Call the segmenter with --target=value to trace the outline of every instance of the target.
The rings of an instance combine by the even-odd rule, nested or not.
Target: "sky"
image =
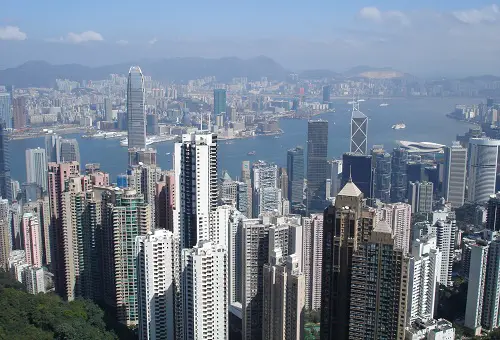
[[[16,66],[30,60],[44,60],[55,64],[76,63],[93,66],[124,62],[176,57],[200,57],[215,58],[232,56],[247,58],[264,55],[274,59],[288,69],[296,71],[321,68],[340,71],[356,66],[390,67],[415,74],[455,75],[500,74],[500,4],[479,0],[382,0],[376,1],[354,0],[255,0],[242,2],[237,0],[186,0],[182,1],[158,0],[125,1],[111,0],[61,1],[3,0],[0,6],[0,69]]]

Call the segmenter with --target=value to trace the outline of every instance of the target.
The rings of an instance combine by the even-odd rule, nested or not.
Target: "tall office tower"
[[[373,181],[372,160],[372,156],[353,153],[343,153],[342,178],[341,185],[345,186],[350,180],[360,189],[363,194],[364,198],[372,198],[373,188]]]
[[[128,148],[128,166],[136,166],[141,164],[148,165],[157,165],[157,153],[156,149],[152,148],[136,149],[138,148]]]
[[[310,210],[315,210],[319,211],[323,209],[326,195],[326,181],[329,176],[328,171],[327,154],[328,156],[328,121],[320,120],[308,122],[307,160],[307,208]]]
[[[243,161],[242,163],[241,176],[241,181],[245,183],[246,184],[247,192],[247,208],[248,206],[247,213],[244,215],[250,218],[254,217],[253,216],[253,189],[251,175],[251,166],[249,161]]]
[[[296,340],[303,339],[305,295],[305,279],[304,275],[300,269],[300,260],[295,253],[283,258],[281,248],[276,248],[270,258],[270,263],[264,265],[263,272],[264,281],[263,290],[263,319],[262,328],[263,330],[262,339],[275,340],[280,340],[285,339]]]
[[[210,240],[211,225],[210,221],[211,213],[216,210],[218,198],[217,161],[217,136],[206,131],[194,134],[186,134],[182,136],[182,141],[175,144],[174,168],[175,172],[175,192],[174,233],[180,233],[180,249],[193,247],[202,240]]]
[[[469,142],[470,157],[469,158],[468,181],[467,185],[468,191],[467,201],[472,203],[483,204],[487,202],[491,195],[495,194],[498,154],[500,144],[500,140],[497,140],[485,138],[472,138]]]
[[[394,204],[386,204],[377,209],[377,218],[378,222],[385,221],[392,229],[394,240],[394,248],[402,250],[404,254],[408,254],[410,250],[411,216],[411,207],[409,204],[401,203],[396,203]]]
[[[289,177],[288,173],[287,168],[280,168],[279,171],[279,181],[278,186],[282,193],[282,197],[285,199],[289,200]]]
[[[12,200],[11,182],[10,165],[10,158],[9,143],[5,124],[0,123],[0,196],[9,200]]]
[[[488,201],[487,205],[487,209],[486,228],[492,231],[500,231],[500,193],[495,194],[497,195],[491,195],[489,200]]]
[[[391,166],[392,158],[390,154],[385,152],[382,148],[378,149],[372,149],[372,155],[374,167],[374,192],[373,197],[379,200],[384,203],[388,203],[392,200],[390,199],[391,181]]]
[[[26,259],[27,264],[37,267],[42,267],[42,254],[43,252],[41,238],[39,225],[37,216],[31,213],[25,213],[23,216],[22,228],[23,230],[23,240]]]
[[[104,102],[105,120],[110,122],[113,121],[113,110],[112,101],[110,98],[106,98],[105,97]]]
[[[449,219],[445,221],[438,220],[433,227],[435,231],[437,238],[437,245],[442,254],[441,270],[440,277],[440,284],[447,286],[451,286],[453,284],[452,279],[452,273],[454,256],[455,242],[456,235],[457,231],[456,221]]]
[[[484,300],[486,277],[486,272],[488,257],[488,250],[489,246],[487,242],[478,242],[478,243],[471,245],[470,262],[470,268],[468,284],[466,306],[464,322],[464,326],[472,330],[478,336],[481,332],[481,325]]]
[[[252,200],[254,217],[258,217],[261,213],[276,211],[280,211],[281,193],[277,186],[277,167],[275,164],[271,164],[261,161],[253,164],[252,169],[253,196]]]
[[[425,181],[428,177],[425,170],[428,164],[424,163],[423,164],[421,160],[416,160],[418,161],[409,161],[407,164],[407,180],[413,182],[419,181],[420,182]]]
[[[289,200],[292,207],[295,205],[303,203],[304,177],[304,152],[302,147],[296,147],[296,148],[288,150],[287,155],[287,162],[288,184],[288,194],[287,199]]]
[[[387,224],[382,222],[376,224],[367,241],[359,243],[359,248],[352,257],[352,276],[348,283],[351,287],[349,325],[349,339],[405,339],[405,325],[407,308],[408,270],[408,259],[401,249],[395,248],[391,227]]]
[[[25,153],[26,153],[26,163],[27,183],[35,183],[43,189],[44,193],[47,189],[47,162],[45,150],[40,148],[35,149],[27,149]]]
[[[313,214],[309,217],[302,218],[303,238],[303,270],[305,277],[305,308],[308,310],[320,310],[321,306],[321,288],[322,266],[322,260],[323,256],[322,252],[323,240],[323,214]]]
[[[25,96],[21,96],[14,99],[13,100],[13,128],[16,129],[20,129],[26,127],[27,119],[26,97]]]
[[[5,128],[10,129],[8,128],[12,128],[12,124],[11,103],[11,97],[9,93],[0,93],[0,124],[4,124]]]
[[[465,189],[467,166],[467,149],[462,147],[458,142],[453,142],[452,147],[445,147],[445,160],[443,186],[444,198],[455,208],[461,207],[464,203],[465,195]]]
[[[78,141],[75,139],[62,139],[60,144],[61,150],[60,155],[62,163],[63,162],[76,162],[80,163],[80,155]]]
[[[331,99],[331,87],[330,85],[326,85],[322,87],[322,94],[323,104],[327,104],[330,103]]]
[[[48,164],[48,191],[50,203],[51,216],[50,229],[50,242],[52,246],[51,250],[52,268],[55,278],[55,291],[68,300],[66,293],[65,262],[64,245],[65,247],[64,230],[64,226],[63,222],[67,212],[63,210],[63,193],[65,190],[66,181],[70,178],[79,176],[79,165],[77,162],[65,163],[49,163]]]
[[[190,249],[182,249],[181,261],[183,306],[183,324],[184,340],[206,340],[227,339],[229,327],[228,320],[228,310],[229,302],[227,269],[228,263],[227,249],[221,245],[215,245],[210,242],[201,240],[197,245]]]
[[[146,123],[144,78],[141,69],[137,65],[130,68],[128,76],[127,93],[127,116],[128,124],[127,122],[128,136],[128,148],[144,149],[146,146]]]
[[[432,182],[409,182],[409,186],[408,201],[412,208],[412,213],[431,213],[433,210],[433,189],[434,187]]]
[[[330,191],[330,195],[331,197],[335,197],[341,189],[341,177],[343,169],[343,165],[342,160],[337,160],[333,159],[335,160],[330,160],[328,161],[330,176],[330,182],[331,186]]]
[[[151,213],[150,206],[144,202],[143,196],[138,194],[133,190],[125,190],[112,210],[114,243],[114,275],[116,298],[116,308],[118,321],[128,326],[133,326],[138,324],[138,302],[136,298],[137,288],[137,280],[135,260],[135,241],[137,236],[145,235],[151,231]]]
[[[138,236],[136,243],[137,269],[138,276],[137,281],[137,295],[139,316],[139,339],[147,340],[173,339],[177,338],[175,332],[175,317],[174,313],[175,307],[175,269],[179,263],[178,258],[179,254],[178,243],[178,238],[171,233],[173,232],[166,230],[156,230],[154,233],[142,236]]]
[[[359,102],[355,101],[353,105],[351,120],[350,146],[350,152],[363,155],[367,155],[367,145],[368,121],[368,117],[362,113],[359,109]]]
[[[160,180],[156,184],[156,195],[155,199],[156,215],[156,229],[165,229],[173,232],[173,221],[175,184],[175,175],[173,171],[167,171],[161,175]]]
[[[224,89],[215,89],[214,92],[214,112],[213,110],[214,116],[214,120],[219,116],[224,116],[226,113],[226,104],[227,106],[226,99],[226,90]]]
[[[439,288],[442,254],[438,248],[436,236],[431,234],[418,239],[413,243],[411,251],[409,263],[408,286],[408,291],[407,324],[409,325],[414,321],[418,319],[425,321],[432,319],[434,317],[436,292]]]
[[[0,269],[8,270],[7,265],[10,253],[12,249],[12,245],[10,232],[10,228],[9,221],[2,219],[0,222]]]
[[[407,197],[407,185],[408,187],[407,173],[408,151],[403,148],[395,148],[392,155],[391,174],[391,202],[404,202]]]
[[[45,146],[46,156],[47,162],[60,163],[61,161],[61,138],[56,134],[45,135]]]
[[[353,182],[349,181],[338,194],[334,206],[330,206],[325,210],[323,230],[322,288],[321,307],[321,322],[320,335],[321,339],[349,339],[349,325],[351,294],[351,280],[353,255],[358,249],[361,242],[368,239],[371,231],[376,221],[376,210],[363,207],[363,193]]]

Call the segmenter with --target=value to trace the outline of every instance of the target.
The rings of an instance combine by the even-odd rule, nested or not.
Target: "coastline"
[[[460,118],[455,116],[451,114],[446,114],[446,117],[462,123],[464,123],[476,126],[481,126],[481,124],[476,122],[465,119]]]

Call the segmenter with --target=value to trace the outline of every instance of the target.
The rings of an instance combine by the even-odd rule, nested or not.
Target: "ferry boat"
[[[398,130],[401,129],[405,129],[406,127],[407,126],[403,123],[399,123],[394,125],[393,124],[392,129]]]
[[[390,105],[389,104],[384,102],[385,103],[382,103],[378,106],[382,107],[386,107]]]
[[[256,151],[251,151],[246,154],[250,156],[256,155]]]

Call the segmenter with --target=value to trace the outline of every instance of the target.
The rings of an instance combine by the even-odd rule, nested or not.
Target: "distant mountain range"
[[[213,75],[219,82],[227,82],[236,77],[246,77],[250,80],[257,80],[264,76],[274,80],[285,80],[292,71],[288,70],[272,59],[264,56],[244,60],[234,57],[217,59],[195,58],[176,58],[151,61],[143,61],[139,63],[116,64],[98,67],[89,67],[76,64],[53,65],[43,61],[33,61],[27,62],[17,67],[0,70],[0,85],[13,85],[17,87],[54,87],[56,79],[67,79],[75,81],[106,79],[111,74],[127,74],[131,65],[140,65],[145,75],[151,75],[155,79],[162,81],[181,82]],[[342,73],[338,73],[327,69],[318,69],[306,70],[299,73],[299,77],[309,79],[355,78],[359,77],[383,79],[405,77],[410,75],[388,68],[375,68],[367,66],[358,66]]]

